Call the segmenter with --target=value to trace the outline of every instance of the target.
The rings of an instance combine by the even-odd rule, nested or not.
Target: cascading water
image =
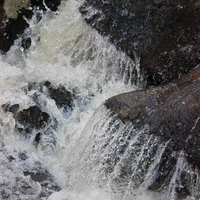
[[[117,115],[113,115],[103,104],[95,112],[95,113],[86,126],[79,142],[82,144],[75,146],[76,151],[72,151],[72,163],[69,164],[69,171],[71,171],[71,175],[69,177],[69,183],[71,183],[79,185],[81,180],[92,187],[96,187],[105,188],[109,191],[123,195],[118,199],[199,199],[200,183],[198,169],[191,166],[186,159],[183,151],[178,152],[172,151],[168,148],[169,140],[165,141],[159,136],[149,134],[149,126],[147,125],[139,129],[134,128],[134,124],[130,122],[125,123],[120,120]],[[77,151],[81,145],[80,151],[80,152]]]
[[[84,23],[78,11],[78,2],[72,0],[68,1],[63,1],[59,12],[53,13],[49,10],[44,14],[38,10],[31,20],[27,20],[31,28],[26,29],[23,37],[31,37],[31,46],[29,50],[25,50],[19,46],[22,37],[17,40],[6,55],[1,55],[0,65],[1,69],[0,82],[0,92],[1,90],[0,102],[2,106],[0,111],[1,127],[1,168],[0,172],[1,182],[1,194],[3,199],[37,199],[41,190],[41,185],[32,181],[31,177],[26,175],[25,171],[29,170],[38,171],[33,166],[35,165],[41,168],[46,167],[56,179],[59,186],[64,189],[67,183],[66,163],[70,162],[67,155],[76,143],[84,127],[95,110],[105,99],[122,92],[133,90],[137,87],[132,84],[135,80],[133,69],[139,74],[139,68],[138,61],[134,62],[121,52],[117,51],[115,47]],[[44,83],[48,82],[55,88],[64,87],[64,91],[68,91],[73,96],[71,101],[71,107],[65,109],[57,106],[55,101],[46,93],[47,87]],[[31,109],[40,109],[42,110],[42,116],[46,116],[50,120],[46,126],[44,124],[40,127],[27,127],[30,120],[20,124],[17,120],[23,117],[23,111],[32,112]],[[16,115],[12,110],[15,106],[22,115]],[[23,188],[30,188],[28,194],[23,193]],[[56,186],[52,185],[50,188],[50,193],[54,192]],[[80,192],[76,191],[76,198],[83,199],[78,193]],[[98,192],[94,192],[92,199],[96,198]],[[38,15],[43,15],[42,20],[38,21]],[[19,132],[21,127],[25,132]],[[8,110],[12,112],[4,112]]]
[[[112,117],[101,103],[113,95],[138,89],[144,82],[139,66],[139,59],[136,55],[134,61],[116,48],[83,21],[78,11],[79,2],[75,0],[62,1],[59,12],[53,13],[49,10],[44,14],[37,11],[31,20],[27,20],[30,26],[24,33],[24,37],[31,37],[32,44],[28,51],[19,46],[22,38],[17,39],[7,54],[0,57],[0,66],[1,70],[0,81],[0,107],[0,160],[1,164],[0,171],[0,194],[2,199],[60,199],[79,200],[90,199],[94,200],[101,199],[164,199],[161,194],[147,192],[145,189],[157,174],[150,172],[155,171],[156,165],[167,144],[159,144],[159,138],[145,135],[146,127],[135,135],[133,124],[122,125],[121,122]],[[32,113],[31,109],[40,109],[42,118],[48,123],[38,122],[38,127],[28,127],[30,124],[28,120],[23,124],[18,122],[23,115],[15,114],[24,111]],[[70,98],[68,106],[58,106],[55,99],[48,93],[51,84],[53,93],[61,87],[64,92],[68,91]],[[135,157],[129,158],[125,156],[120,157],[120,147],[124,146],[129,145],[126,151],[131,151],[131,148],[139,148]],[[32,181],[39,168],[41,173],[45,173],[46,180],[44,184]],[[123,165],[135,172],[122,178],[123,182],[117,180],[122,174]],[[143,163],[142,158],[152,153],[152,159],[150,163]],[[58,185],[54,184],[49,172],[54,176]],[[38,15],[43,15],[42,19],[38,21]],[[44,190],[46,184],[48,184],[48,189]],[[94,117],[93,112],[98,108]],[[179,163],[183,160],[180,155]],[[111,164],[109,160],[116,161]],[[130,143],[129,136],[133,139]],[[95,145],[90,141],[96,141]],[[136,173],[140,178],[136,179]],[[173,182],[171,188],[173,194]],[[108,137],[105,133],[110,132]],[[113,155],[117,157],[111,159]],[[48,169],[48,174],[44,169]]]

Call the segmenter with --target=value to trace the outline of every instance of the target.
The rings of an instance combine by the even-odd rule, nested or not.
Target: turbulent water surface
[[[120,93],[134,90],[139,88],[139,85],[134,85],[135,82],[144,84],[139,68],[139,57],[135,56],[135,61],[133,61],[123,53],[117,50],[113,45],[109,43],[107,38],[103,38],[96,31],[91,29],[82,19],[78,11],[79,2],[75,0],[63,1],[59,11],[55,13],[48,11],[43,15],[42,21],[37,20],[37,14],[29,21],[30,27],[25,32],[26,35],[31,37],[32,44],[29,50],[25,50],[19,46],[21,38],[18,39],[7,54],[0,57],[0,105],[15,105],[19,104],[19,110],[28,109],[29,107],[37,105],[50,116],[51,120],[50,124],[39,132],[45,133],[51,128],[51,134],[43,134],[39,143],[35,146],[34,142],[38,132],[34,128],[29,135],[20,133],[16,128],[16,121],[12,112],[6,112],[1,106],[0,111],[0,182],[5,199],[38,199],[37,195],[41,189],[40,185],[30,180],[28,176],[24,176],[24,170],[30,170],[35,165],[42,166],[48,170],[54,177],[58,185],[62,190],[53,193],[47,198],[50,200],[61,199],[78,200],[117,199],[161,199],[160,195],[142,191],[129,193],[115,193],[103,182],[96,184],[89,184],[90,178],[84,177],[84,169],[82,174],[78,174],[78,169],[76,159],[80,159],[76,155],[82,151],[92,131],[94,131],[92,123],[87,124],[89,120],[93,115],[95,110],[100,106],[103,101],[112,96]],[[72,108],[65,109],[61,107],[57,107],[56,102],[45,94],[46,86],[41,83],[49,81],[53,87],[58,88],[62,86],[73,94],[73,99]],[[96,121],[101,120],[103,124],[108,123],[106,111],[103,106],[99,108],[99,114],[94,117]],[[22,180],[28,185],[29,193],[25,194],[21,191],[24,186],[18,185],[17,180]],[[98,177],[99,166],[94,166],[90,176]],[[98,126],[105,126],[99,122]],[[28,159],[23,159],[24,154]],[[137,71],[137,77],[133,76]],[[99,127],[95,127],[96,132]],[[9,163],[7,158],[10,158]]]

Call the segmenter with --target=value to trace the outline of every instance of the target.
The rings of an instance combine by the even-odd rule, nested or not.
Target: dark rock
[[[177,163],[177,158],[172,156],[174,150],[170,149],[170,145],[166,150],[162,156],[161,160],[160,161],[157,173],[157,177],[151,185],[150,185],[148,189],[150,190],[159,191],[159,189],[163,187],[163,186],[166,187],[170,184],[171,179],[175,170],[175,167]],[[176,192],[181,192],[179,191],[178,191]],[[188,193],[187,195],[189,195]]]
[[[57,11],[59,6],[61,2],[61,0],[44,0],[45,4],[46,4],[47,8],[53,11]],[[44,4],[43,5],[43,0],[30,0],[32,6],[38,7],[40,10],[46,10],[46,8]]]
[[[187,174],[185,173],[181,173],[180,180],[181,181],[179,185],[176,187],[176,191],[178,194],[178,198],[181,199],[185,199],[183,198],[187,196],[190,195],[190,192],[188,187],[190,183],[187,182],[189,182],[187,176]]]
[[[12,112],[14,115],[18,112],[19,108],[19,104],[10,105],[10,103],[5,103],[7,104],[4,104],[1,106],[5,112]]]
[[[48,90],[48,94],[50,98],[54,99],[56,104],[59,107],[57,108],[62,108],[66,111],[70,109],[71,110],[74,105],[73,103],[74,97],[72,92],[68,90],[63,86],[58,87],[54,87],[49,81],[46,81],[44,84],[44,86],[46,86]]]
[[[12,14],[12,12],[8,13],[4,10],[4,3],[7,1],[1,1],[0,6],[0,50],[2,53],[6,53],[10,48],[13,44],[16,39],[23,34],[24,30],[29,27],[29,25],[24,18],[25,16],[28,20],[32,18],[33,14],[37,14],[38,10],[41,10],[46,11],[46,8],[44,4],[43,5],[43,0],[31,0],[29,1],[27,0],[20,4],[24,4],[22,3],[27,2],[26,6],[22,5],[17,6],[17,2],[13,4],[15,5],[10,5],[10,7],[18,6],[14,9]],[[50,10],[54,11],[58,10],[58,8],[61,2],[61,0],[51,0],[49,1],[45,1],[46,5]],[[24,36],[23,40],[22,41],[22,46],[25,50],[29,48],[31,44],[31,40],[29,36]],[[40,16],[41,19],[41,14],[38,14],[38,18]],[[30,6],[28,6],[28,2]]]
[[[15,115],[18,111],[19,109],[19,105],[17,104],[15,104],[10,107],[9,108],[9,112],[11,112]]]
[[[48,113],[44,112],[42,112],[40,108],[37,106],[33,106],[31,107],[18,112],[16,116],[15,115],[15,120],[22,125],[23,125],[25,131],[30,133],[33,129],[39,129],[43,128],[49,123],[50,117]]]
[[[106,1],[100,0],[85,0],[83,4],[79,9],[86,22],[96,29],[101,34],[109,37],[111,42],[115,44],[117,48],[125,52],[133,59],[135,59],[135,53],[141,57],[140,63],[142,70],[146,71],[149,85],[154,84],[166,83],[173,79],[180,77],[196,66],[200,61],[200,42],[199,38],[200,26],[200,8],[198,0],[194,0],[190,1],[186,0],[146,0],[142,1],[138,0],[134,1],[129,0],[125,1],[117,0],[110,0]]]
[[[27,159],[27,155],[24,153],[19,153],[19,155],[18,155],[21,160],[25,161]]]
[[[41,139],[41,133],[39,133],[41,132],[37,133],[33,142],[33,144],[37,147]]]
[[[41,187],[42,187],[42,191],[39,196],[42,197],[49,197],[53,192],[61,190],[61,188],[56,184],[53,176],[43,167],[42,168],[42,164],[38,163],[37,165],[32,167],[31,169],[27,169],[23,171],[23,174],[26,176],[30,176],[33,181],[36,182],[40,183]]]
[[[196,199],[200,199],[200,182],[199,178],[200,170],[200,134],[200,64],[191,71],[192,72],[176,81],[160,86],[148,88],[115,96],[109,99],[99,107],[85,128],[79,142],[72,152],[76,160],[71,159],[75,164],[76,171],[74,177],[70,177],[68,181],[76,181],[76,178],[83,174],[83,179],[87,176],[87,181],[100,187],[109,186],[113,192],[131,195],[141,191],[150,190],[158,193],[160,199],[186,199],[188,195]],[[71,168],[73,174],[74,168],[74,164]],[[78,153],[76,149],[82,149]]]
[[[123,94],[113,97],[106,101],[105,105],[123,121],[131,121],[137,129],[143,128],[145,124],[149,126],[148,134],[152,134],[161,137],[163,142],[170,140],[169,149],[176,151],[185,150],[187,160],[192,164],[198,166],[200,169],[200,139],[199,135],[200,131],[200,68],[199,64],[192,72],[179,80],[172,82],[169,84],[157,87],[151,87],[138,91]]]
[[[30,37],[22,39],[22,41],[21,44],[22,42],[21,46],[25,49],[29,49],[31,45],[31,38]]]
[[[58,122],[56,118],[43,111],[46,107],[46,101],[49,99],[53,99],[58,108],[62,111],[65,117],[69,116],[72,110],[74,105],[73,100],[74,102],[74,96],[72,92],[68,90],[63,86],[56,87],[48,81],[41,83],[29,83],[27,87],[24,88],[24,92],[33,100],[36,105],[25,109],[20,108],[19,104],[12,104],[8,102],[2,105],[2,109],[6,112],[12,112],[15,120],[15,127],[18,132],[21,133],[21,136],[32,143],[36,146],[36,148],[40,147],[44,151],[48,149],[54,150],[56,145],[56,136],[54,132],[58,126]],[[31,92],[31,94],[28,93]]]
[[[59,6],[61,2],[61,0],[45,0],[45,3],[49,9],[53,11],[57,11]]]
[[[67,89],[63,86],[62,85],[58,86],[53,85],[51,82],[47,81],[40,83],[29,83],[27,87],[25,90],[26,94],[29,91],[33,90],[38,91],[43,94],[44,94],[49,98],[54,100],[58,108],[63,110],[63,111],[68,113],[72,110],[74,106],[74,102],[75,96],[72,91],[71,91]],[[33,95],[33,99],[37,104],[37,93],[34,97]]]
[[[37,181],[35,182],[40,182],[40,183],[44,181],[48,181],[46,180],[52,181],[52,177],[51,176],[47,170],[43,170],[43,172],[39,172],[35,173],[33,169],[33,172],[29,171],[25,171],[23,172],[25,176],[26,176],[30,175],[32,180]]]
[[[18,38],[23,33],[25,29],[29,27],[28,23],[25,21],[24,16],[29,19],[31,18],[33,14],[31,10],[27,10],[23,8],[20,8],[18,11],[18,16],[16,19],[8,18],[5,11],[2,6],[1,14],[2,12],[3,14],[3,18],[0,23],[2,23],[0,27],[1,27],[0,38],[0,49],[2,53],[4,53],[8,51],[14,42],[14,40]]]

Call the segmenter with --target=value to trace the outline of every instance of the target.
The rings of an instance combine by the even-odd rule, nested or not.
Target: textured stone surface
[[[185,150],[187,159],[190,163],[196,165],[200,168],[200,136],[199,138],[200,130],[200,66],[198,66],[189,74],[181,78],[181,79],[162,86],[155,87],[151,87],[138,91],[123,94],[113,97],[106,101],[105,105],[123,121],[131,121],[134,125],[135,128],[142,128],[145,124],[149,126],[149,134],[161,136],[163,141],[171,139],[170,148],[174,150]]]
[[[27,89],[26,87],[25,92],[32,91],[39,91],[44,94],[49,98],[54,100],[58,108],[63,110],[64,112],[68,112],[72,110],[73,109],[75,96],[72,92],[72,91],[66,89],[63,85],[57,86],[53,85],[51,82],[47,81],[40,83],[29,83]],[[38,97],[34,98],[32,99],[35,99],[37,102],[36,98]]]
[[[136,54],[141,57],[141,68],[147,72],[148,83],[149,85],[154,84],[166,83],[185,74],[200,62],[200,4],[198,0],[194,0],[190,1],[186,0],[168,0],[164,1],[160,0],[146,0],[142,1],[138,0],[135,1],[131,0],[124,1],[118,0],[85,0],[83,4],[80,8],[81,13],[86,22],[99,31],[102,35],[109,36],[111,42],[115,44],[120,49],[128,54],[133,60]]]

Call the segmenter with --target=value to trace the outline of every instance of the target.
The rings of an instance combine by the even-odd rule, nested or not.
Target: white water
[[[99,200],[104,199],[108,200],[125,199],[159,199],[161,195],[143,192],[135,196],[114,193],[106,187],[100,188],[95,185],[86,184],[87,181],[78,180],[78,184],[70,183],[68,166],[72,166],[75,159],[71,153],[72,151],[78,152],[82,151],[85,143],[90,135],[90,123],[85,129],[81,140],[79,139],[84,128],[102,102],[113,95],[138,89],[135,85],[131,84],[132,78],[132,70],[136,69],[138,73],[137,79],[143,83],[139,68],[139,58],[134,62],[127,57],[124,53],[117,51],[115,47],[109,43],[108,39],[101,36],[94,30],[93,30],[82,20],[78,10],[79,1],[74,0],[63,1],[59,12],[55,13],[49,11],[45,14],[40,22],[36,24],[36,17],[29,21],[31,29],[26,30],[26,33],[30,35],[32,40],[31,48],[27,51],[19,47],[20,38],[6,55],[0,57],[0,105],[7,103],[20,105],[20,109],[25,109],[36,104],[31,97],[38,92],[36,89],[25,93],[24,90],[29,83],[40,83],[48,80],[55,86],[61,85],[74,93],[77,98],[74,102],[75,106],[72,112],[68,117],[60,110],[56,106],[55,101],[42,94],[39,97],[39,104],[45,112],[57,119],[58,123],[58,127],[54,131],[56,138],[56,147],[45,141],[39,145],[37,149],[32,145],[32,141],[35,135],[28,141],[23,138],[15,129],[15,121],[12,113],[5,113],[1,108],[0,113],[0,143],[3,150],[17,159],[16,152],[26,152],[29,158],[25,164],[20,161],[16,162],[14,166],[7,167],[6,159],[2,153],[1,158],[0,181],[10,183],[10,185],[16,185],[11,181],[21,174],[24,166],[30,166],[38,160],[55,176],[57,182],[62,189],[60,192],[53,193],[48,199],[51,200],[62,200],[66,199],[71,200]],[[33,192],[38,190],[39,186],[32,184]],[[25,194],[21,199],[30,199]],[[105,116],[106,112],[102,109],[101,114]],[[14,199],[11,193],[10,199]],[[80,141],[84,143],[79,144]]]
[[[130,83],[132,77],[126,77],[128,73],[126,71],[136,68],[139,73],[139,60],[135,63],[128,58],[124,53],[118,52],[114,46],[109,43],[107,38],[102,38],[97,32],[93,30],[82,20],[78,10],[78,2],[75,0],[63,1],[59,12],[55,13],[49,11],[45,14],[40,22],[36,24],[36,15],[29,22],[31,28],[24,31],[31,36],[32,43],[31,48],[27,51],[19,47],[20,39],[15,41],[15,44],[5,56],[1,55],[0,60],[0,105],[10,103],[10,105],[19,104],[21,109],[26,109],[35,104],[31,97],[36,92],[36,90],[25,93],[23,88],[26,88],[28,83],[39,83],[49,80],[55,87],[61,85],[74,92],[76,96],[80,97],[75,102],[75,107],[70,116],[66,118],[61,111],[57,107],[54,100],[50,99],[44,95],[40,94],[40,105],[50,116],[54,116],[58,122],[58,128],[53,132],[56,136],[56,147],[51,148],[48,145],[40,144],[37,149],[32,144],[33,137],[27,142],[15,129],[15,121],[12,113],[5,113],[1,108],[0,113],[1,128],[0,137],[3,150],[14,156],[14,152],[25,152],[34,160],[40,159],[48,169],[55,177],[57,182],[64,190],[57,194],[53,194],[50,199],[62,199],[57,196],[72,196],[71,199],[108,199],[112,197],[107,193],[100,193],[98,188],[85,191],[78,190],[74,187],[74,192],[68,191],[66,187],[67,183],[67,179],[66,166],[69,161],[67,155],[74,146],[87,122],[92,116],[96,108],[106,99],[114,95],[124,92],[137,89]],[[14,167],[14,173],[7,169],[6,159],[3,153],[1,157],[2,165],[0,175],[2,182],[5,179],[9,184],[14,186],[16,184],[9,181],[15,178],[21,173],[21,168]],[[16,198],[11,193],[9,199]],[[12,192],[12,189],[6,193]],[[27,197],[21,196],[22,199]],[[16,162],[16,165],[21,165]],[[4,175],[9,173],[9,176]],[[126,69],[124,73],[123,69]]]

